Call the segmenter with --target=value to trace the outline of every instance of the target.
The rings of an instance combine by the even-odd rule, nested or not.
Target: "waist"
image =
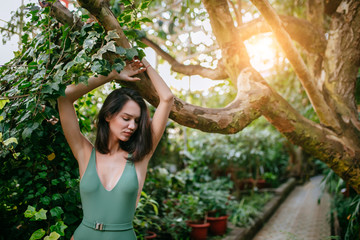
[[[86,226],[95,230],[102,231],[111,231],[128,230],[133,228],[133,226],[132,222],[130,222],[114,224],[105,223],[100,221],[95,220],[83,219],[82,222],[82,224]]]

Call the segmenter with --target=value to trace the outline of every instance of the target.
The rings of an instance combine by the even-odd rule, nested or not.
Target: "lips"
[[[132,132],[124,132],[124,136],[125,135],[129,137],[134,133]]]

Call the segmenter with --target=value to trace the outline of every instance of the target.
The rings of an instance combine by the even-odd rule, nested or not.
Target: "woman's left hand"
[[[143,72],[147,69],[145,68],[144,68],[142,63],[138,60],[134,60],[132,61],[127,63],[123,70],[119,73],[115,70],[113,70],[110,74],[112,79],[116,80],[131,81],[137,81],[141,80],[141,79],[137,77],[133,77],[133,76]]]

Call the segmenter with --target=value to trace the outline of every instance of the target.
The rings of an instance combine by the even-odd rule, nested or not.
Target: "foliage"
[[[193,159],[189,161],[193,164],[211,169],[212,173],[217,176],[223,176],[229,173],[233,174],[233,179],[242,178],[247,178],[251,177],[256,179],[262,176],[268,171],[278,176],[284,176],[285,168],[287,164],[287,154],[284,149],[283,144],[283,138],[269,125],[262,119],[256,121],[241,132],[233,135],[207,134],[196,131],[190,136],[189,149]]]
[[[230,215],[229,220],[235,225],[243,227],[247,227],[255,222],[254,220],[259,214],[264,205],[274,196],[270,193],[255,193],[251,195],[243,197],[240,202],[232,201],[229,208],[230,210]]]
[[[354,239],[358,238],[360,231],[360,196],[353,189],[346,185],[346,183],[329,168],[325,168],[324,172],[325,176],[322,182],[324,187],[332,196],[331,206],[331,210],[332,216],[335,212],[340,226],[341,235],[341,239],[348,240]]]
[[[136,210],[134,220],[133,222],[135,231],[137,236],[137,239],[144,239],[148,230],[155,230],[160,231],[161,229],[157,222],[159,222],[158,215],[158,208],[159,204],[153,199],[152,200],[151,196],[142,191],[141,194]]]
[[[28,21],[23,28],[22,47],[12,60],[0,68],[0,103],[1,107],[0,112],[0,158],[1,162],[0,213],[2,225],[2,237],[16,239],[57,239],[61,237],[69,239],[77,226],[80,222],[82,214],[78,189],[79,177],[77,164],[64,138],[58,118],[56,98],[64,94],[66,86],[73,83],[86,83],[89,76],[100,74],[106,75],[113,69],[121,71],[127,59],[131,59],[135,56],[143,57],[143,52],[136,47],[126,49],[115,46],[114,39],[118,37],[114,32],[105,33],[104,29],[97,23],[84,24],[81,30],[76,30],[69,26],[60,24],[49,15],[49,7],[42,9],[29,4],[27,15]],[[93,92],[78,101],[75,105],[78,114],[81,131],[85,134],[93,129],[93,124],[90,119],[94,119],[95,109],[80,110],[94,105],[93,98],[97,94]],[[102,57],[108,52],[118,53],[120,57],[111,63]],[[89,17],[83,13],[80,18],[85,22]],[[37,32],[36,36],[32,39],[32,32]],[[128,24],[123,19],[122,24]]]
[[[229,204],[232,198],[230,194],[230,190],[233,189],[233,183],[227,178],[217,178],[215,180],[203,183],[195,183],[196,187],[198,187],[198,193],[196,192],[194,193],[199,195],[201,200],[205,204],[207,213],[212,215],[213,217],[217,217],[224,216],[228,214]]]

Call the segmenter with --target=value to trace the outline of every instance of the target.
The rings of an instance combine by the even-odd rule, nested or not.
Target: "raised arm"
[[[87,85],[81,83],[77,85],[68,85],[65,91],[65,96],[58,97],[58,106],[61,124],[66,138],[69,145],[73,153],[79,164],[80,176],[85,172],[86,166],[91,153],[92,145],[82,134],[79,127],[78,121],[74,107],[74,102],[79,98],[85,94],[98,87],[114,79],[119,79],[127,81],[136,81],[141,79],[132,76],[144,71],[144,69],[136,68],[134,69],[132,65],[139,65],[139,62],[127,65],[124,69],[120,74],[115,71],[111,72],[108,76],[104,76],[100,75],[97,77],[93,77],[89,78]]]
[[[162,78],[157,72],[149,63],[146,59],[142,60],[144,66],[147,70],[146,71],[152,82],[158,94],[160,102],[156,109],[155,113],[154,113],[151,125],[153,137],[153,149],[154,151],[161,138],[165,129],[166,125],[172,105],[173,105],[174,97],[171,91]]]

